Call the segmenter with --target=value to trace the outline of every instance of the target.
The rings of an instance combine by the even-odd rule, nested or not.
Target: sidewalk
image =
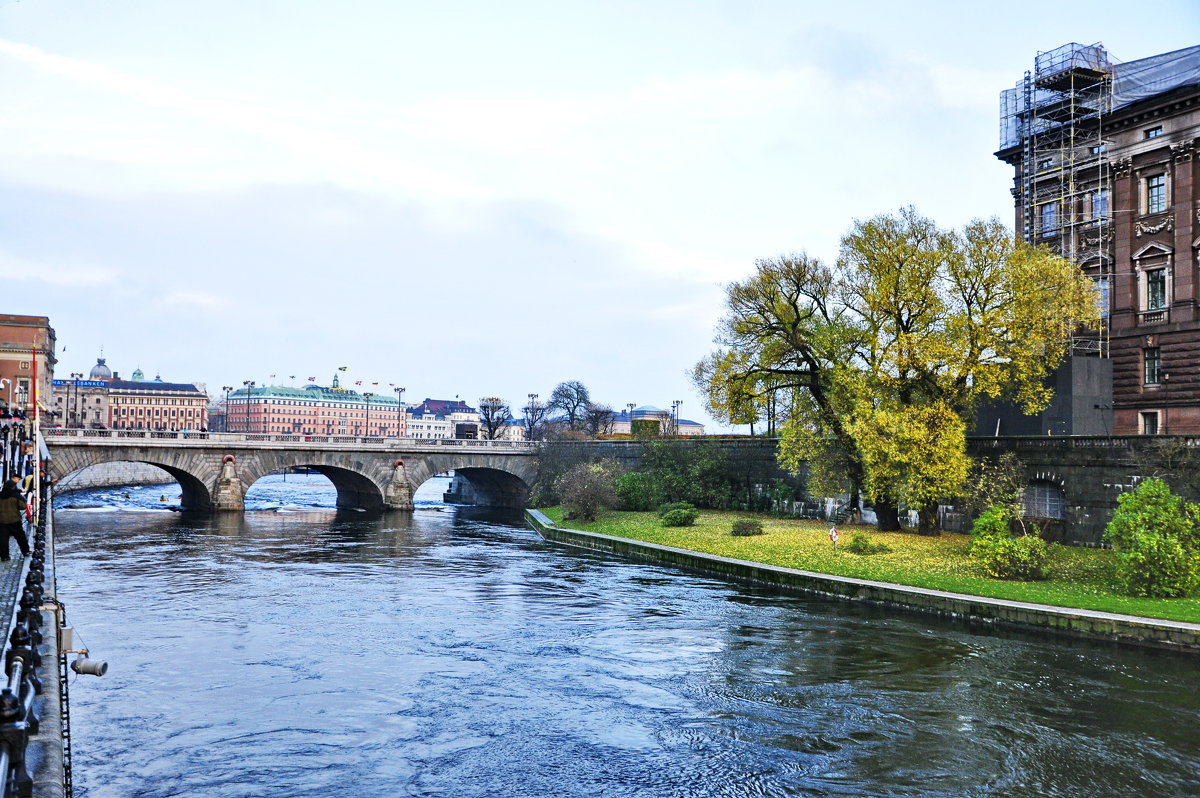
[[[557,527],[548,517],[536,510],[526,510],[527,523],[546,540],[651,561],[675,565],[693,571],[763,585],[791,592],[900,607],[945,616],[1017,628],[1046,631],[1079,637],[1200,654],[1200,624],[1188,623],[1095,611],[1003,600],[818,573],[718,556],[641,541]]]

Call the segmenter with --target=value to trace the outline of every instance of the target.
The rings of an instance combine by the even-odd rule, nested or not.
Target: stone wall
[[[148,464],[132,462],[112,462],[90,466],[65,477],[55,486],[56,492],[61,493],[104,487],[160,484],[175,483],[175,479],[162,469]]]

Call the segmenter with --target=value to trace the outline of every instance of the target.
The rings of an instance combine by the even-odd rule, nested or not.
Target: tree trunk
[[[882,502],[878,501],[874,504],[877,520],[877,529],[881,532],[892,532],[901,530],[901,526],[899,520],[899,511],[895,502]]]
[[[929,536],[936,536],[940,535],[940,530],[937,525],[937,505],[934,504],[919,510],[919,521],[918,530],[919,534]]]

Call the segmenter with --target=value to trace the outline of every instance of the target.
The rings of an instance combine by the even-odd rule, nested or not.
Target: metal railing
[[[451,438],[427,439],[368,436],[281,434],[255,433],[175,432],[112,429],[100,430],[77,428],[50,428],[41,430],[49,443],[71,440],[156,443],[169,441],[176,444],[201,446],[225,443],[252,443],[309,446],[313,444],[328,444],[404,450],[451,447],[456,448],[483,449],[534,450],[542,445],[538,441],[457,439]]]

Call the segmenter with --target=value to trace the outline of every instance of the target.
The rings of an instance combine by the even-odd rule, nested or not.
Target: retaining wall
[[[1048,631],[1079,637],[1200,654],[1200,624],[1194,624],[988,598],[824,574],[739,560],[635,540],[557,527],[547,516],[535,510],[526,510],[528,524],[546,540],[642,560],[673,565],[701,573],[766,586],[788,592],[871,603],[1014,628]]]

